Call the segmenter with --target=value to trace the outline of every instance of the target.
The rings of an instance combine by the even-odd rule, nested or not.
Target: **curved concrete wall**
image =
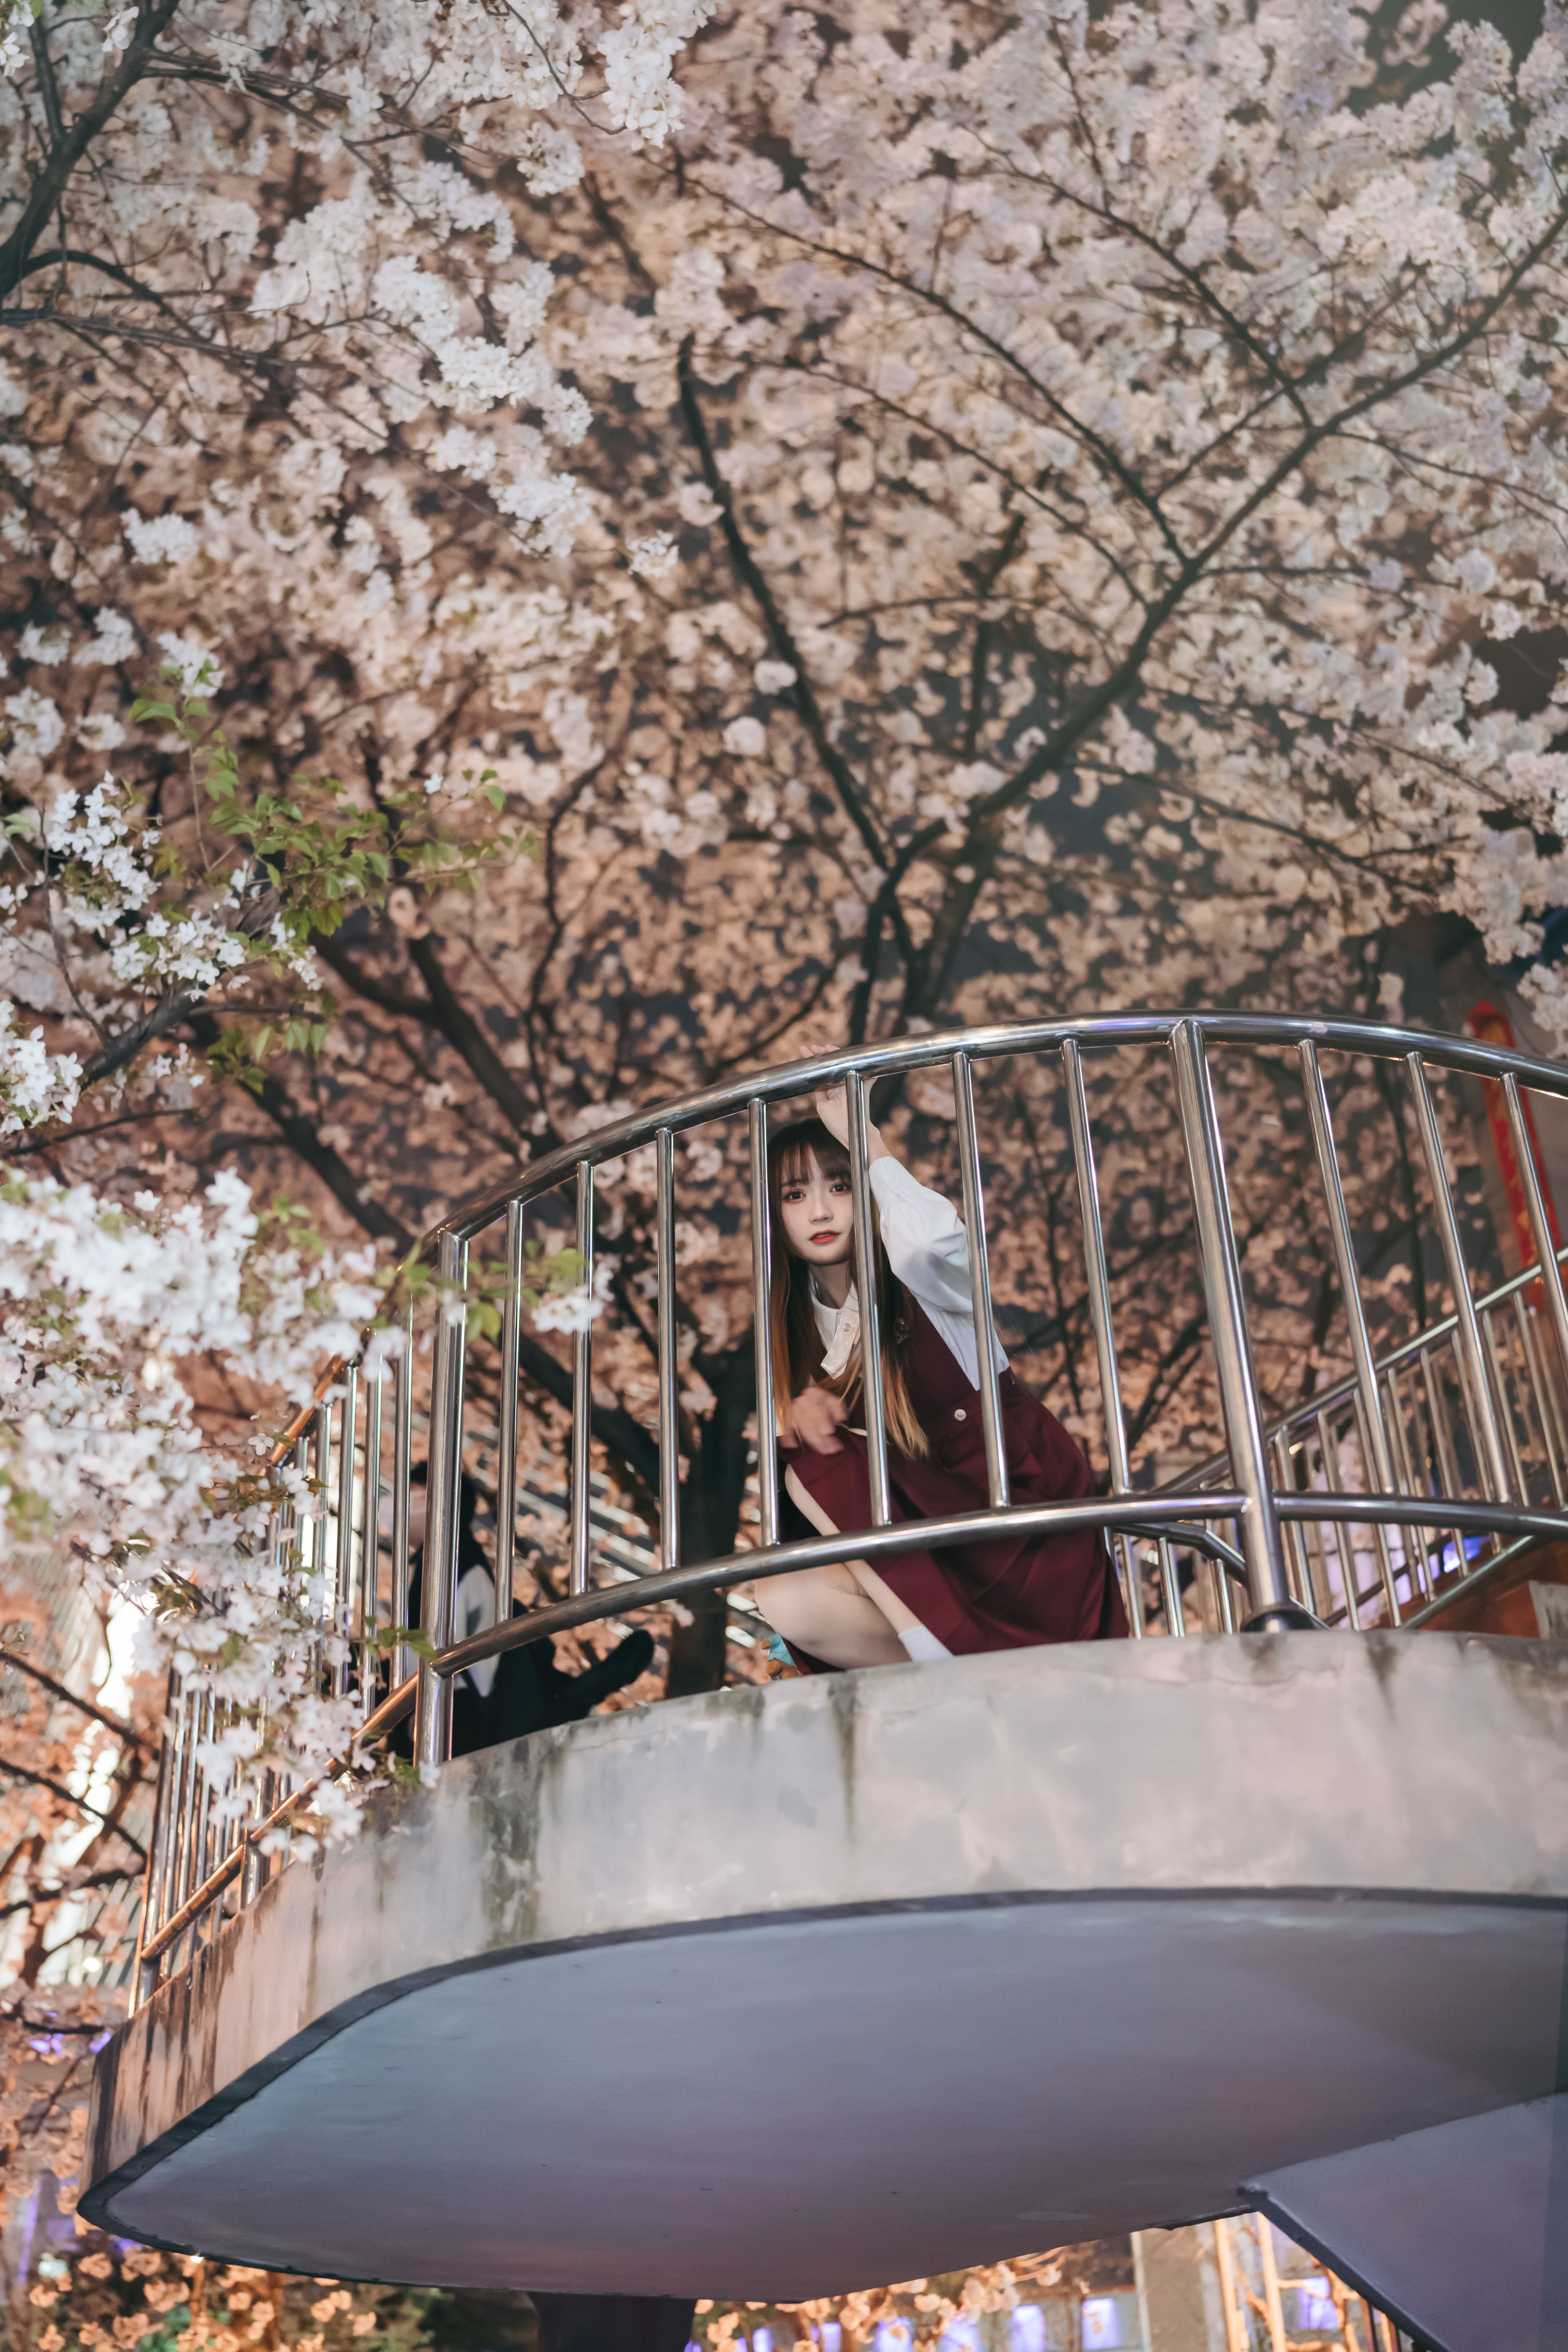
[[[1224,2209],[1265,2171],[1556,2088],[1568,1887],[1568,1645],[1464,1638],[1302,1634],[1021,1652],[717,1694],[596,1719],[447,1766],[436,1790],[382,1797],[353,1846],[290,1870],[102,2053],[84,2209],[115,2230],[280,2268],[437,2282],[676,2293],[807,2294]]]

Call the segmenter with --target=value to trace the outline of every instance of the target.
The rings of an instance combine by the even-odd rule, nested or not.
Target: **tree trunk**
[[[678,2298],[534,2294],[531,2298],[539,2315],[539,2352],[685,2352],[691,2336],[695,2301]]]
[[[755,1407],[755,1367],[750,1333],[721,1355],[696,1357],[693,1366],[714,1393],[716,1403],[710,1418],[701,1425],[681,1497],[681,1559],[688,1565],[726,1557],[734,1551],[747,1474],[746,1423]],[[666,1696],[676,1697],[721,1688],[725,1679],[727,1603],[724,1592],[694,1594],[687,1603],[691,1622],[676,1624],[671,1634]]]

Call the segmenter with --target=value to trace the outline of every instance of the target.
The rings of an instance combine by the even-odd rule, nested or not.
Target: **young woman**
[[[805,1671],[847,1668],[1024,1645],[1124,1636],[1128,1627],[1107,1546],[1097,1530],[1047,1537],[1016,1534],[936,1550],[910,1549],[881,1561],[839,1563],[759,1580],[757,1604]],[[860,1376],[860,1315],[853,1280],[853,1227],[845,1095],[842,1087],[816,1094],[817,1117],[780,1130],[769,1144],[769,1184],[773,1244],[772,1326],[785,1514],[799,1535],[870,1528],[869,1481]],[[917,1181],[870,1129],[868,1174],[879,1234],[876,1255],[889,1481],[894,1519],[932,1518],[984,1507],[988,1496],[965,1232],[951,1205]],[[1054,1417],[1016,1379],[994,1334],[1012,1500],[1020,1504],[1082,1496],[1093,1490],[1086,1457]]]

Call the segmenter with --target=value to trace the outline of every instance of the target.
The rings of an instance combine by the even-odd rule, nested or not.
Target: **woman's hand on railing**
[[[847,1410],[843,1397],[824,1387],[812,1387],[793,1401],[786,1427],[782,1433],[782,1442],[787,1446],[799,1444],[816,1453],[831,1454],[843,1450],[835,1431],[846,1420]]]
[[[835,1087],[816,1089],[814,1097],[814,1107],[817,1116],[838,1143],[848,1149],[848,1115],[846,1086],[841,1082]],[[876,1126],[868,1126],[868,1162],[891,1156]]]

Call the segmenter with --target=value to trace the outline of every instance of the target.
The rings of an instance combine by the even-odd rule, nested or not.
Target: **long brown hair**
[[[776,1131],[768,1141],[768,1196],[773,1238],[770,1302],[775,1405],[782,1420],[791,1401],[814,1384],[847,1396],[861,1383],[861,1353],[858,1342],[843,1371],[830,1379],[823,1376],[824,1348],[815,1318],[809,1266],[791,1252],[782,1216],[783,1185],[808,1180],[813,1160],[828,1179],[849,1176],[848,1153],[819,1118],[810,1118]],[[930,1443],[911,1403],[906,1364],[911,1324],[905,1287],[894,1277],[882,1240],[873,1201],[874,1261],[886,1426],[895,1446],[912,1458],[926,1459]]]

